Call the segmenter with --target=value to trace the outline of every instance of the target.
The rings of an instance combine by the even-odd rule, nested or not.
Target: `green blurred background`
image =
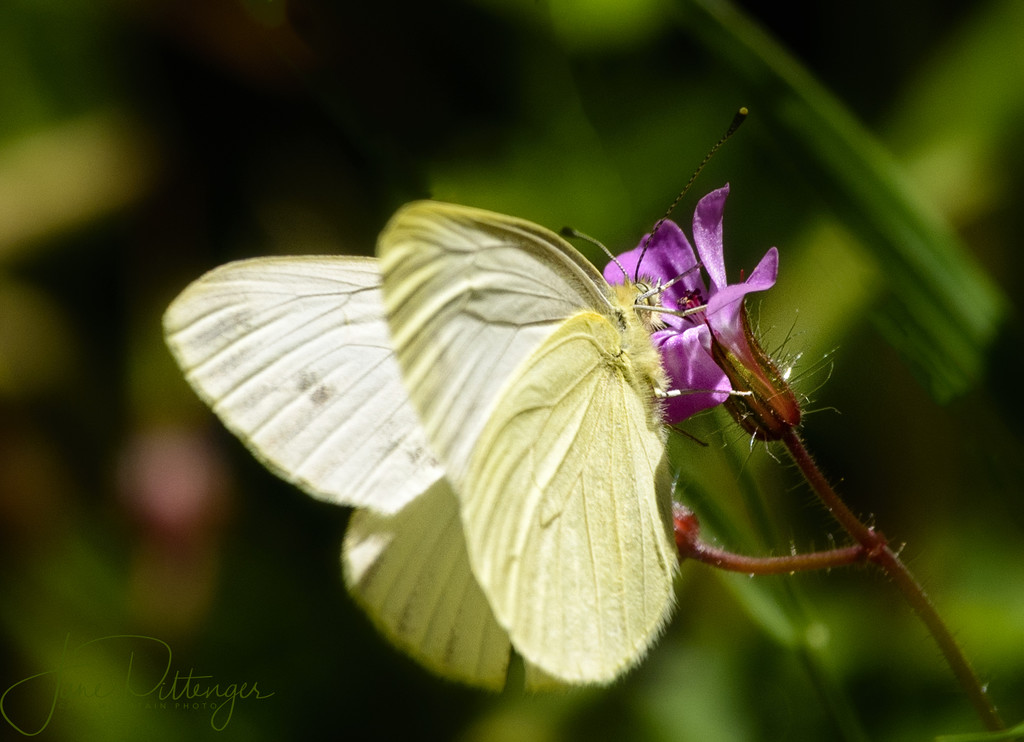
[[[1020,320],[1024,173],[1024,2],[725,3],[712,0],[485,0],[406,4],[303,0],[5,0],[0,11],[0,673],[3,740],[33,731],[50,740],[182,739],[723,740],[918,740],[981,728],[925,632],[884,577],[866,568],[754,580],[684,564],[676,618],[641,667],[611,687],[542,696],[492,695],[437,680],[383,642],[343,591],[337,557],[348,511],[313,501],[267,474],[194,398],[162,344],[160,313],[187,282],[228,259],[278,253],[371,253],[377,231],[399,203],[425,195],[494,209],[550,226],[572,225],[623,251],[658,218],[741,104],[751,119],[711,163],[675,216],[686,229],[698,195],[730,181],[725,238],[730,273],[751,269],[770,244],[781,249],[780,285],[751,306],[761,329],[808,399],[805,438],[852,506],[897,542],[976,664],[1010,724],[1024,719],[1024,523]],[[680,493],[721,545],[757,555],[846,543],[780,452],[750,445],[728,419],[712,413],[683,426],[710,446],[673,441]],[[198,700],[137,695],[191,674],[207,683],[247,683],[228,720]]]

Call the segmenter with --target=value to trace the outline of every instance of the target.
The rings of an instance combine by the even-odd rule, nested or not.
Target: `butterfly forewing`
[[[496,393],[513,370],[567,317],[584,307],[611,314],[611,304],[599,273],[563,239],[529,222],[466,207],[432,202],[417,202],[404,207],[395,215],[380,237],[379,247],[390,330],[408,389],[434,450],[443,461],[449,477],[458,487],[477,438],[499,398]]]
[[[395,512],[443,475],[409,401],[391,348],[380,288],[380,274],[375,259],[335,257],[281,257],[241,261],[218,267],[186,288],[164,314],[166,340],[190,383],[221,419],[272,471],[317,497],[344,504],[369,506],[382,512]]]

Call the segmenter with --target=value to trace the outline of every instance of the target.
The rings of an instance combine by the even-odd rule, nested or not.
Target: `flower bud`
[[[801,418],[800,405],[788,382],[751,332],[745,306],[739,313],[743,341],[729,345],[723,343],[713,332],[711,347],[712,357],[726,375],[734,391],[723,404],[743,429],[761,441],[778,440],[799,423]]]

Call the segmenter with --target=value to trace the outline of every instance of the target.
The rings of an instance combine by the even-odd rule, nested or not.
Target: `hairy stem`
[[[685,551],[680,551],[681,556],[699,561],[719,569],[753,575],[787,574],[802,571],[808,571],[840,567],[865,561],[866,552],[863,546],[859,545],[829,550],[773,557],[754,557],[741,555],[714,547],[701,542],[694,545]]]
[[[792,458],[812,488],[838,522],[863,549],[863,558],[878,565],[895,584],[929,631],[986,728],[995,731],[1005,727],[986,689],[923,588],[897,555],[889,546],[883,534],[862,522],[846,505],[825,478],[795,430],[791,429],[781,438]]]

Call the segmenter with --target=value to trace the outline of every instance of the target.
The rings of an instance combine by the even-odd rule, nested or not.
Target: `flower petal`
[[[713,293],[708,302],[707,315],[708,321],[716,332],[727,325],[739,326],[738,315],[742,304],[742,300],[748,293],[765,290],[774,286],[777,277],[778,263],[778,250],[773,247],[768,250],[750,276],[744,283],[725,286]]]
[[[749,286],[751,291],[757,291],[766,290],[774,286],[777,278],[778,268],[778,251],[776,247],[771,247],[766,253],[747,279],[745,283]]]
[[[703,266],[710,279],[712,293],[727,286],[727,280],[724,260],[723,231],[722,223],[725,202],[729,193],[729,184],[708,194],[698,202],[693,219],[693,231],[694,241]]]
[[[644,235],[637,247],[630,251],[617,256],[617,260],[607,264],[604,271],[604,277],[610,284],[622,284],[625,278],[633,282],[638,274],[637,266],[642,258],[639,275],[665,282],[685,273],[698,273],[692,269],[698,264],[693,249],[682,230],[673,222],[667,220],[662,222],[654,239],[650,239],[650,234]],[[644,244],[648,244],[648,249],[644,252]]]
[[[702,302],[707,293],[694,251],[682,230],[673,222],[666,220],[660,224],[656,237],[647,244],[649,235],[645,235],[636,248],[617,257],[618,264],[613,260],[604,268],[604,277],[611,284],[624,283],[623,269],[626,277],[631,282],[637,277],[650,279],[657,283],[666,283],[675,279],[679,279],[664,291],[661,298],[661,306],[672,310],[689,308],[691,298],[695,296]],[[678,330],[693,326],[695,320],[663,315],[657,318]],[[639,271],[636,266],[642,261]]]
[[[712,295],[708,302],[706,315],[707,321],[719,342],[728,347],[739,357],[749,362],[752,357],[743,330],[740,314],[743,309],[743,299],[748,293],[765,290],[774,286],[777,277],[778,263],[778,250],[773,247],[768,250],[745,283],[726,286]]]
[[[652,338],[662,357],[664,366],[670,381],[670,389],[682,390],[687,393],[667,399],[664,405],[665,421],[670,424],[677,423],[699,412],[721,404],[726,398],[731,386],[724,373],[713,360],[708,349],[710,345],[710,333],[706,325],[698,325],[681,332],[669,330],[655,332]],[[692,390],[722,390],[717,393],[692,392]]]

